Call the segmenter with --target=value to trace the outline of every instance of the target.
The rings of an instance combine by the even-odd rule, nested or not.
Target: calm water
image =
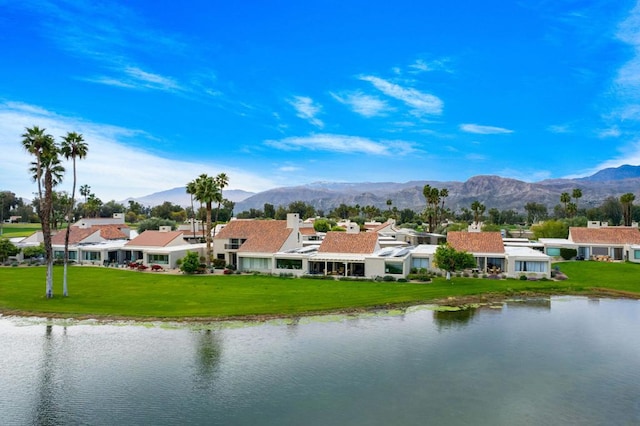
[[[238,323],[183,326],[172,324],[97,324],[0,317],[0,424],[7,425],[140,425],[209,424],[232,425],[312,425],[537,424],[622,425],[640,423],[640,302],[624,300],[592,300],[581,298],[557,298],[458,312],[437,312],[421,306],[404,312],[350,317],[330,316],[256,324]]]

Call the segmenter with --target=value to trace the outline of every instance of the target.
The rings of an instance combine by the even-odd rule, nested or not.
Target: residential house
[[[213,250],[218,259],[224,259],[227,264],[235,265],[241,271],[250,271],[271,272],[275,267],[273,253],[283,252],[302,247],[302,237],[300,231],[300,222],[298,213],[289,213],[286,220],[274,220],[236,219],[229,222],[214,238]]]
[[[177,267],[177,260],[186,256],[187,252],[195,252],[204,257],[206,250],[206,243],[190,244],[184,237],[183,231],[172,231],[170,226],[161,226],[159,230],[147,230],[126,243],[123,248],[124,258],[126,262],[139,261],[147,265],[156,264],[171,269]]]
[[[354,228],[345,232],[330,231],[326,234],[317,252],[309,260],[309,273],[314,274],[333,275],[340,276],[369,277],[383,274],[376,270],[367,271],[367,258],[372,256],[380,248],[377,233],[359,232],[359,228]],[[376,264],[375,260],[369,264],[370,269]]]
[[[104,264],[121,264],[124,260],[121,249],[128,240],[131,234],[130,228],[123,223],[97,224],[93,221],[82,220],[70,226],[69,231],[69,259],[78,263],[95,265]],[[52,236],[52,246],[54,258],[61,260],[64,256],[66,230],[63,230]]]
[[[590,227],[570,227],[568,240],[576,247],[577,255],[584,259],[599,260],[628,260],[634,262],[640,262],[640,230],[636,227],[623,227],[599,226],[593,225]]]

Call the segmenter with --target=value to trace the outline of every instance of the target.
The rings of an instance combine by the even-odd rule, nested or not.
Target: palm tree
[[[220,207],[223,200],[222,193],[223,189],[228,186],[229,180],[228,176],[224,173],[219,173],[214,179],[214,181],[219,190],[218,195],[216,198],[217,205],[215,219],[215,223],[217,227],[217,225]],[[215,228],[214,230],[213,236],[215,236]]]
[[[471,209],[474,213],[474,221],[477,225],[478,224],[485,210],[485,206],[480,202],[476,200],[476,201],[472,202],[471,207]]]
[[[624,193],[620,198],[620,202],[622,203],[623,207],[624,226],[631,226],[632,218],[632,204],[635,199],[635,195],[632,193]]]
[[[582,197],[582,193],[581,189],[577,188],[574,188],[572,192],[572,196],[575,201],[576,207],[576,211],[577,213],[578,205],[578,199]]]
[[[22,137],[22,144],[26,151],[36,158],[30,169],[33,180],[37,182],[39,201],[39,212],[42,228],[47,266],[46,279],[46,298],[53,298],[53,257],[51,239],[51,223],[53,196],[53,187],[61,181],[64,169],[60,164],[58,156],[58,149],[52,136],[45,133],[45,129],[35,126],[26,130]]]
[[[220,191],[216,184],[215,179],[205,174],[201,174],[196,180],[196,189],[195,199],[205,204],[206,208],[206,250],[207,254],[206,256],[207,266],[211,267],[212,255],[211,251],[212,237],[212,219],[211,217],[212,203],[218,199]]]
[[[565,215],[568,215],[567,206],[570,201],[571,201],[571,197],[569,193],[567,192],[563,192],[560,196],[560,202],[564,204]]]
[[[67,223],[67,227],[65,235],[64,260],[63,287],[63,296],[68,296],[67,277],[67,271],[69,256],[68,250],[70,233],[71,216],[75,205],[75,192],[77,180],[76,167],[76,159],[85,159],[88,149],[87,144],[84,142],[83,135],[75,132],[69,132],[62,138],[62,142],[60,148],[60,152],[67,160],[72,158],[73,166],[73,181],[71,197],[66,213]]]
[[[440,190],[441,206],[440,208],[441,212],[441,216],[440,220],[441,224],[444,220],[445,210],[444,211],[445,200],[449,195],[448,188],[444,188]]]
[[[91,193],[89,185],[85,184],[86,185],[82,185],[79,190],[80,195],[84,196],[85,200],[85,204],[87,202],[87,198],[90,194]]]
[[[194,195],[196,194],[197,188],[196,181],[194,180],[187,183],[186,188],[186,193],[190,195],[191,207],[191,219],[193,236],[195,240],[195,236],[196,232],[195,229],[195,213],[193,201],[194,201]]]

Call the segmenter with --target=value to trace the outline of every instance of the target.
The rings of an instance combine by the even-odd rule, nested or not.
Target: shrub
[[[577,256],[577,251],[576,249],[568,248],[560,248],[560,256],[565,260],[569,260]]]
[[[522,274],[521,276],[520,274],[519,280],[523,281],[528,279],[526,275]]]
[[[225,260],[223,259],[219,259],[215,258],[217,259],[213,259],[212,264],[213,267],[217,269],[222,269],[226,266],[225,264]]]
[[[478,278],[478,273],[474,273],[472,274],[473,278]]]
[[[383,277],[383,281],[386,282],[395,282],[396,280],[396,278],[390,275],[386,275]]]
[[[224,267],[227,269],[232,270],[230,271],[234,271],[236,270],[236,266],[232,264],[228,264]]]
[[[199,257],[197,252],[190,252],[188,251],[185,256],[185,257],[181,259],[180,266],[180,270],[188,274],[193,274],[199,272],[201,266]]]
[[[463,277],[467,278],[471,276],[470,275],[468,272],[464,272],[463,275]]]
[[[401,278],[397,279],[397,282],[400,282],[405,283],[409,281],[405,278]]]

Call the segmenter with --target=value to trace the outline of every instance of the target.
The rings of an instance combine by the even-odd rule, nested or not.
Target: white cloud
[[[622,133],[618,127],[616,126],[609,128],[600,130],[598,133],[598,137],[603,138],[608,138],[612,137],[615,138],[620,137]]]
[[[268,140],[264,143],[274,148],[291,151],[307,150],[314,151],[328,151],[353,154],[360,153],[372,155],[403,155],[417,151],[410,142],[393,140],[393,141],[386,140],[376,141],[363,137],[331,134],[315,134],[310,136],[300,137],[290,137],[279,140]]]
[[[349,106],[353,111],[367,118],[384,115],[385,111],[390,110],[386,102],[377,97],[368,95],[360,92],[355,92],[342,95],[331,93],[332,96],[339,102]]]
[[[613,90],[620,103],[619,107],[612,114],[622,120],[632,120],[636,121],[640,120],[640,110],[638,104],[640,100],[640,2],[637,2],[635,6],[630,12],[626,19],[619,24],[617,35],[618,39],[631,46],[634,56],[619,69],[613,84]]]
[[[413,109],[413,112],[417,115],[427,114],[432,115],[441,115],[444,103],[437,97],[427,93],[423,93],[414,88],[406,88],[378,77],[372,76],[360,76],[361,80],[370,82],[377,89],[386,95],[393,98],[400,100]]]
[[[442,59],[428,61],[421,59],[416,60],[413,64],[409,65],[410,72],[416,73],[434,71],[441,71],[452,72],[448,65],[449,59],[447,58]]]
[[[499,127],[479,125],[477,124],[461,124],[460,127],[461,130],[468,133],[481,134],[506,134],[513,133],[513,130],[508,129]]]
[[[320,128],[324,127],[324,123],[319,119],[315,116],[321,112],[321,106],[314,103],[310,97],[299,96],[295,96],[288,101],[295,109],[298,117],[304,119],[308,121],[315,126]]]
[[[302,170],[302,168],[295,166],[282,166],[278,168],[278,171],[283,172],[294,172]]]
[[[0,103],[0,150],[5,158],[12,158],[0,170],[0,181],[4,190],[10,190],[20,197],[31,198],[36,189],[35,185],[30,179],[28,168],[32,158],[22,149],[21,136],[27,127],[40,126],[57,139],[69,131],[82,133],[88,146],[88,156],[77,163],[79,184],[88,184],[96,195],[105,202],[112,199],[121,200],[130,197],[141,196],[184,185],[201,173],[217,174],[222,170],[230,176],[230,187],[252,191],[262,191],[277,186],[274,182],[241,169],[231,168],[227,165],[187,162],[156,155],[132,144],[153,146],[154,138],[142,131],[88,122],[76,118],[61,116],[36,106],[14,102]],[[68,175],[58,189],[70,191],[72,178]]]
[[[605,168],[616,168],[625,165],[636,165],[640,164],[640,138],[628,145],[618,149],[619,154],[613,158],[602,162],[598,164],[594,167],[584,171],[565,177],[570,178],[589,176]]]
[[[572,129],[567,125],[551,125],[547,127],[547,130],[552,133],[561,134],[571,133]]]

